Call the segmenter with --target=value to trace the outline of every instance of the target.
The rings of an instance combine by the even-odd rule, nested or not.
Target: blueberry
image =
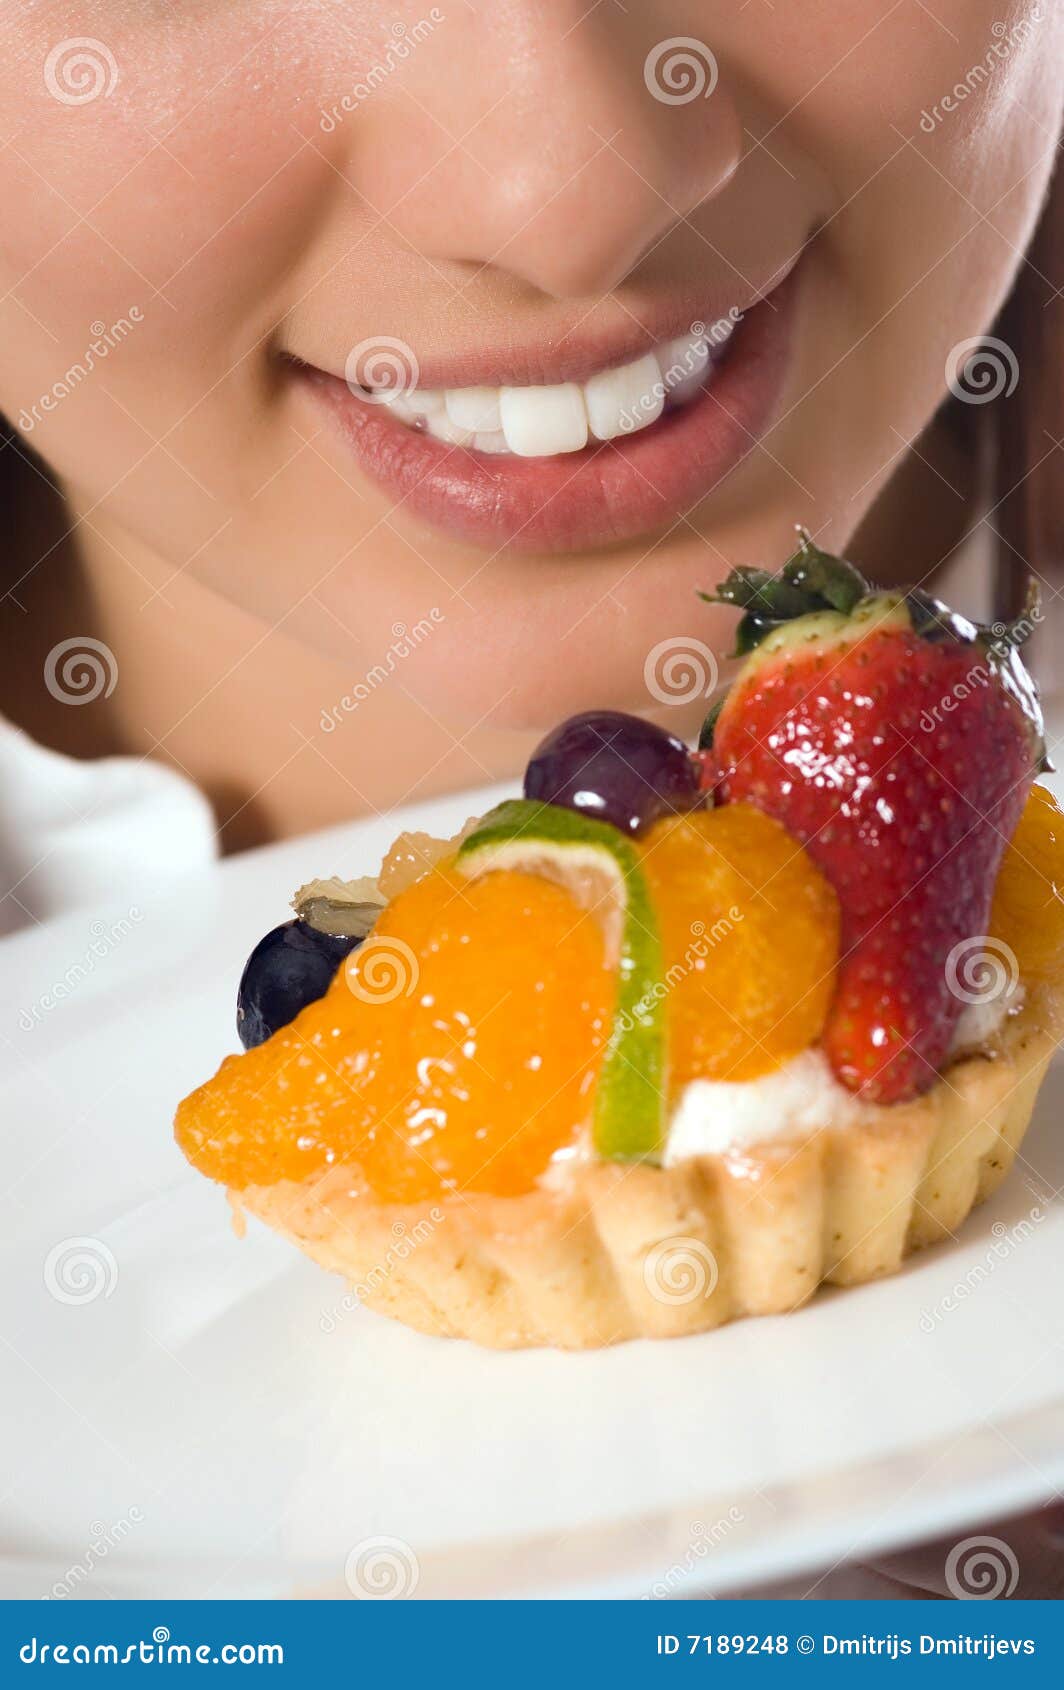
[[[324,995],[345,957],[362,942],[360,938],[323,933],[300,919],[292,919],[271,930],[253,949],[242,973],[237,998],[237,1031],[245,1050],[265,1042],[275,1031],[291,1022],[305,1006]]]

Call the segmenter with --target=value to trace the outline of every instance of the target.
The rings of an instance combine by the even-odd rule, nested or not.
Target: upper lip
[[[801,256],[797,253],[773,272],[767,282],[756,290],[746,289],[745,299],[729,298],[719,289],[712,298],[708,288],[673,301],[625,304],[619,315],[615,301],[603,302],[562,326],[556,326],[534,343],[470,347],[445,356],[422,351],[399,335],[382,329],[381,340],[394,347],[397,342],[407,349],[416,367],[416,387],[433,390],[478,386],[533,386],[585,381],[599,371],[633,361],[660,343],[696,332],[711,330],[714,324],[745,313],[776,290]],[[343,380],[349,347],[339,356],[314,357],[292,352],[297,359]],[[368,354],[375,343],[372,335],[359,344]],[[613,321],[594,323],[609,311]]]

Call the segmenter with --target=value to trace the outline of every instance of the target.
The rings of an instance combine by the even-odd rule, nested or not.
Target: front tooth
[[[381,391],[377,397],[378,402],[384,405],[390,413],[406,424],[413,423],[419,414],[417,407],[413,402],[412,395],[406,392],[399,391],[389,394]]]
[[[581,450],[587,443],[588,419],[582,390],[575,382],[558,385],[520,388],[505,387],[500,390],[501,425],[509,451],[527,457],[548,456]]]
[[[404,423],[423,426],[426,432],[448,445],[473,446],[484,453],[508,452],[527,457],[558,455],[583,449],[589,434],[604,442],[655,423],[666,405],[684,403],[705,387],[713,369],[709,339],[704,331],[667,342],[627,365],[599,372],[582,386],[572,383],[541,387],[509,388],[472,387],[443,390],[420,389],[379,398]]]
[[[600,440],[605,441],[636,431],[656,421],[664,408],[665,390],[657,358],[650,353],[622,367],[599,372],[584,384],[584,393],[591,432]]]
[[[499,432],[502,428],[499,405],[499,389],[491,387],[471,387],[448,390],[445,395],[446,408],[449,417],[456,426],[477,433],[488,433]]]
[[[500,429],[496,431],[479,432],[473,436],[473,446],[479,451],[490,454],[505,453],[509,451],[505,435]]]
[[[472,432],[466,429],[460,428],[452,422],[444,409],[425,417],[425,431],[436,439],[447,444],[464,446],[469,444],[473,438]]]
[[[417,388],[408,395],[408,400],[417,415],[426,417],[443,409],[445,402],[445,393],[440,390],[429,390]]]
[[[673,403],[683,403],[706,385],[706,372],[710,362],[710,351],[705,333],[678,338],[666,343],[657,352],[667,396]]]

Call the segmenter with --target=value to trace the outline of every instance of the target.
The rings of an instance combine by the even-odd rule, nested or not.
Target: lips
[[[411,427],[418,394],[407,394],[399,416],[377,396],[356,396],[344,378],[306,364],[292,364],[292,377],[367,473],[403,508],[451,537],[492,549],[552,552],[594,548],[649,535],[694,508],[754,449],[772,420],[787,373],[798,281],[797,267],[773,291],[746,311],[731,337],[726,360],[710,362],[706,385],[671,409],[667,402],[653,421],[604,441],[589,436],[587,445],[546,456],[510,454],[499,441],[489,450],[434,437],[421,424]],[[527,407],[531,422],[547,412],[534,394]]]

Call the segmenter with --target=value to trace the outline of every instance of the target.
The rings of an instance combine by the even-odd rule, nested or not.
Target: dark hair
[[[1031,572],[1045,584],[1064,583],[1064,358],[1064,172],[1058,169],[1052,179],[1037,227],[994,331],[1015,356],[1018,379],[1012,395],[1003,394],[988,406],[990,520],[997,537],[995,565],[997,610],[1011,615],[1018,612]]]

